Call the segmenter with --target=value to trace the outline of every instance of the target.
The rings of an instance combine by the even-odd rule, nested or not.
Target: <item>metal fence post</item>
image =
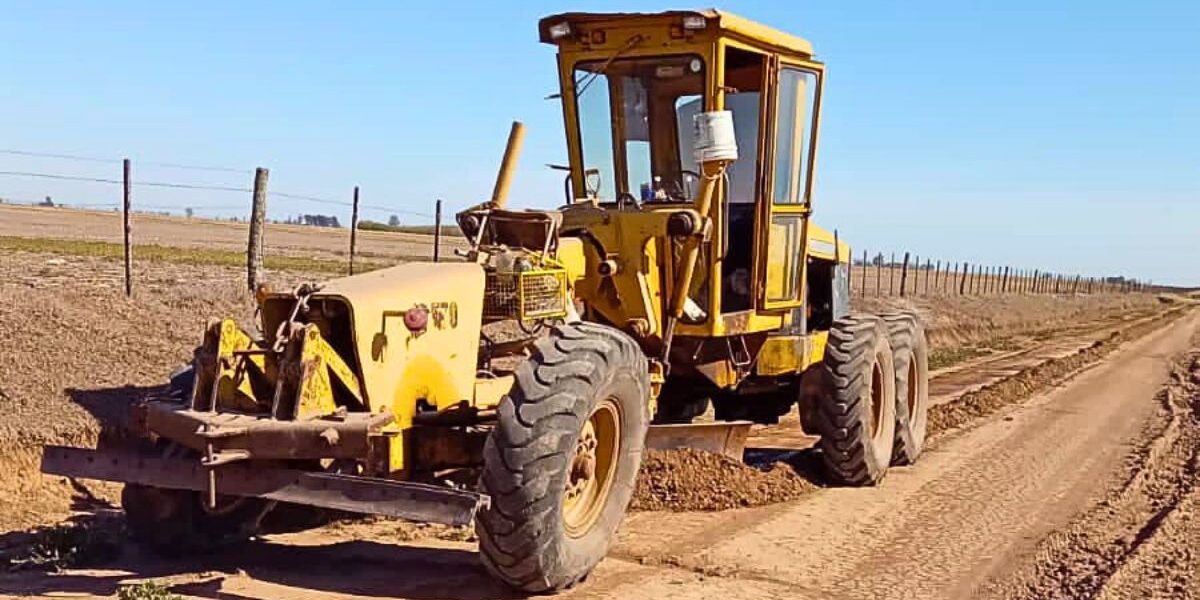
[[[355,186],[353,190],[351,226],[349,256],[349,274],[353,275],[355,271],[355,264],[356,248],[359,213],[359,201],[360,193],[359,186]]]
[[[132,296],[132,235],[131,212],[131,160],[126,158],[123,162],[123,231],[124,253],[124,279],[126,297]]]
[[[433,260],[435,262],[440,262],[440,257],[441,231],[442,227],[442,200],[437,198],[435,206],[435,222],[434,237]]]

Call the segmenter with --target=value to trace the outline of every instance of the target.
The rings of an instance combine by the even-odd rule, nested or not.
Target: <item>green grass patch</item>
[[[182,600],[182,596],[172,593],[168,587],[155,581],[146,581],[137,584],[121,586],[118,590],[117,595],[118,600]]]
[[[33,531],[30,543],[14,556],[8,558],[7,565],[10,570],[35,570],[58,571],[69,568],[100,565],[111,561],[120,554],[123,529],[110,523],[94,522],[79,522],[41,528]]]
[[[407,233],[424,234],[432,236],[437,227],[433,225],[390,225],[386,223],[368,220],[363,220],[358,223],[358,229],[366,231],[374,231]],[[445,238],[462,238],[464,237],[457,225],[441,225],[441,235]]]
[[[999,337],[987,340],[981,343],[980,347],[994,351],[1003,352],[1012,352],[1021,348],[1011,337]]]
[[[13,236],[0,236],[0,251],[18,251],[75,256],[96,257],[110,259],[123,259],[124,253],[122,244],[99,241],[17,237]],[[205,248],[186,248],[149,244],[135,245],[133,251],[135,264],[142,261],[159,262],[176,264],[242,267],[246,266],[246,255],[242,252]],[[346,273],[347,261],[318,258],[268,255],[264,257],[264,267],[271,270],[286,270],[328,273]],[[356,260],[356,272],[364,272],[388,266],[388,263]]]
[[[931,351],[928,360],[928,367],[932,370],[946,368],[977,357],[990,354],[990,350],[983,348],[968,346],[964,347],[941,348]]]

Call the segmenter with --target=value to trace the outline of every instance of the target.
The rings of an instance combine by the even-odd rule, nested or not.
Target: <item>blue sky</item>
[[[828,71],[815,203],[816,218],[861,249],[911,250],[923,256],[1099,275],[1120,273],[1165,282],[1200,284],[1200,2],[1009,1],[1005,2],[759,2],[726,1],[721,7],[810,39]],[[271,169],[271,190],[348,201],[353,185],[362,185],[364,203],[392,210],[366,210],[369,219],[397,212],[407,222],[423,221],[438,196],[453,209],[488,196],[510,121],[520,118],[529,128],[512,203],[550,208],[561,199],[561,175],[542,166],[565,161],[560,108],[543,97],[556,89],[553,48],[537,43],[536,19],[565,10],[655,10],[678,7],[644,2],[523,3],[79,2],[9,2],[0,29],[0,148],[134,159],[136,179],[249,186],[250,174],[170,169],[147,161]],[[116,200],[116,187],[0,176],[0,196],[29,201],[49,194],[65,202],[104,203]],[[135,200],[143,205],[228,213],[245,204],[244,194],[139,188]],[[0,155],[0,171],[42,171],[116,178],[120,165]],[[271,216],[311,212],[349,212],[341,207],[273,197]]]

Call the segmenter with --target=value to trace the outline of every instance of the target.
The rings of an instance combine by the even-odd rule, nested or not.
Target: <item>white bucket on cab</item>
[[[696,161],[701,163],[713,161],[735,161],[738,157],[738,153],[732,111],[725,110],[700,113],[694,116],[694,131],[695,139],[694,152]]]

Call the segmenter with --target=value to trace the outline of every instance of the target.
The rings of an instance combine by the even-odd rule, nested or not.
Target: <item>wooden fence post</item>
[[[921,267],[921,262],[918,254],[913,259],[913,285],[912,292],[914,296],[919,294],[919,290]]]
[[[967,274],[970,268],[969,263],[963,262],[963,271],[960,283],[959,295],[963,295],[966,291],[967,279]]]
[[[929,294],[930,284],[930,278],[933,273],[932,270],[932,260],[927,258],[925,268],[925,277],[924,294],[927,295]]]
[[[249,235],[247,255],[248,281],[249,290],[254,291],[263,280],[263,246],[269,169],[258,167],[255,173],[252,201],[252,207],[249,224]]]
[[[357,235],[359,215],[359,186],[355,186],[353,190],[351,224],[349,258],[349,266],[348,270],[350,275],[354,274]]]
[[[433,252],[433,262],[440,262],[440,251],[442,220],[442,201],[440,198],[436,200],[435,211],[434,247]]]
[[[124,252],[124,279],[126,297],[132,296],[132,235],[131,212],[131,160],[126,158],[123,162],[123,230]]]
[[[880,297],[882,294],[881,290],[882,282],[882,265],[883,261],[882,257],[882,253],[879,253],[880,264],[876,265],[876,284],[876,297]]]
[[[1034,274],[1032,280],[1032,293],[1036,295],[1039,291],[1040,271],[1041,270],[1035,269]]]
[[[906,251],[904,255],[902,270],[901,275],[900,296],[905,298],[907,286],[909,257],[909,252]]]
[[[868,261],[868,252],[864,248],[863,253],[862,267],[861,290],[860,297],[865,298],[867,290],[868,273],[867,269]]]
[[[889,284],[889,297],[894,296],[895,294],[895,274],[894,270],[895,260],[895,253],[892,251],[890,260],[888,264]]]

